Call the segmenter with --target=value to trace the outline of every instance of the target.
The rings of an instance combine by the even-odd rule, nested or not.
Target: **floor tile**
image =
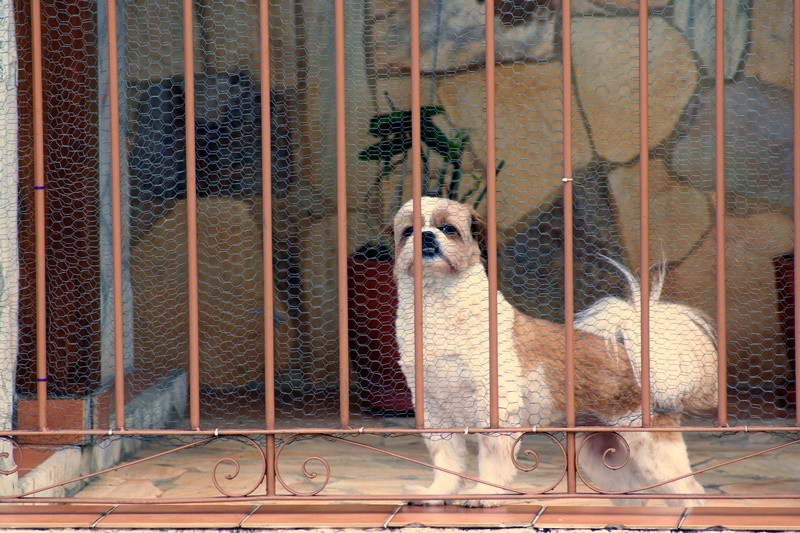
[[[454,505],[429,507],[421,506],[406,506],[390,520],[388,527],[422,526],[435,527],[529,527],[542,508],[538,505],[521,504],[491,508],[466,508]]]
[[[547,506],[533,525],[538,528],[601,528],[616,527],[624,525],[628,528],[641,528],[645,529],[656,528],[660,529],[677,527],[684,512],[684,508],[672,507],[633,507],[571,506]]]
[[[265,504],[245,520],[241,527],[247,528],[330,527],[382,527],[397,510],[399,505],[393,504],[355,504]]]
[[[124,504],[117,507],[97,524],[97,527],[108,528],[236,528],[256,507],[248,504],[236,505],[143,505]]]
[[[740,530],[790,530],[800,528],[800,507],[758,507],[749,506],[740,508],[718,507],[692,508],[681,525],[681,529],[697,529],[720,528]]]
[[[110,505],[21,505],[12,504],[0,506],[0,527],[7,528],[83,528],[90,527],[114,507]]]

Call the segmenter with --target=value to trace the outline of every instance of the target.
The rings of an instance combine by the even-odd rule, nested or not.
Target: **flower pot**
[[[795,315],[794,302],[795,294],[794,271],[794,255],[792,253],[773,257],[773,263],[775,271],[778,315],[789,362],[790,374],[787,379],[786,394],[787,402],[791,405],[796,404],[795,385]]]
[[[399,354],[395,332],[395,321],[397,302],[397,294],[392,272],[393,266],[390,261],[350,257],[348,261],[348,307],[349,353],[356,379],[359,400],[368,411],[387,414],[408,414],[414,411],[412,396],[399,364]]]

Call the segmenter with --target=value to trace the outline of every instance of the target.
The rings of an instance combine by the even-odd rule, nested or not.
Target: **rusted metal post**
[[[566,374],[565,378],[566,396],[566,426],[571,428],[576,426],[574,350],[574,309],[573,198],[572,147],[571,56],[571,0],[562,0],[562,85],[563,119],[563,160],[564,258],[564,268],[565,284],[564,293]],[[574,432],[568,432],[566,436],[567,458],[567,491],[575,494],[577,486],[576,463],[576,441]]]
[[[794,254],[800,252],[800,200],[800,0],[794,0],[793,5],[793,64],[792,68],[793,78],[793,193],[794,239]],[[795,288],[793,292],[794,325],[793,330],[795,332],[794,345],[795,358],[794,362],[795,390],[795,403],[800,397],[800,380],[798,380],[797,350],[798,346],[797,333],[800,319],[797,312],[800,301],[796,288],[798,287],[798,270],[796,266],[793,270],[794,277],[793,284]],[[800,409],[795,408],[796,422],[800,426]]]
[[[496,428],[500,426],[499,415],[498,344],[498,282],[496,220],[496,149],[495,92],[495,37],[494,0],[485,0],[486,48],[486,152],[486,176],[487,192],[486,196],[487,214],[487,271],[489,282],[488,306],[489,316],[490,410],[490,426]]]
[[[44,174],[43,103],[42,79],[43,75],[42,60],[41,6],[39,0],[31,0],[32,47],[33,107],[34,135],[34,181],[35,215],[36,291],[36,372],[38,419],[39,431],[48,430],[47,411],[47,328],[46,231],[45,178]]]
[[[422,224],[421,211],[422,182],[421,137],[421,116],[420,112],[421,98],[420,79],[421,75],[420,56],[420,9],[419,0],[411,0],[410,7],[411,89],[412,137],[412,178],[413,216],[413,253],[415,258],[422,258],[421,228]],[[414,282],[415,384],[415,422],[417,428],[424,428],[424,389],[423,350],[422,261],[415,259],[413,272]]]
[[[345,33],[344,0],[336,0],[334,5],[335,61],[336,138],[337,198],[337,251],[338,285],[339,337],[340,425],[344,428],[349,427],[349,379],[347,266],[347,209],[346,124],[345,101]]]
[[[264,297],[264,321],[263,326],[265,343],[264,348],[265,376],[265,417],[266,429],[271,430],[276,428],[275,389],[275,314],[274,307],[273,262],[272,187],[271,114],[271,97],[269,30],[269,0],[259,0],[259,34],[261,90],[262,172],[261,178],[262,186],[262,270]],[[266,496],[274,496],[276,492],[275,457],[276,444],[275,434],[266,435]]]
[[[651,426],[650,367],[650,320],[649,316],[650,288],[649,267],[650,263],[649,246],[649,229],[650,225],[649,212],[649,118],[648,114],[649,104],[648,92],[649,82],[649,58],[648,49],[649,39],[648,16],[648,0],[640,0],[639,5],[639,95],[640,187],[640,256],[641,338],[641,386],[642,408],[642,426],[647,427]]]
[[[727,319],[726,274],[725,175],[724,88],[725,84],[724,61],[724,2],[717,1],[715,11],[715,137],[715,191],[716,197],[715,208],[716,260],[716,295],[718,362],[718,424],[722,427],[727,427]]]
[[[113,308],[115,367],[115,398],[116,430],[124,430],[125,422],[125,378],[124,345],[122,251],[122,205],[121,182],[120,131],[119,104],[118,48],[116,0],[108,0],[107,8],[108,12],[109,83],[111,180],[112,220],[113,289]]]
[[[192,429],[200,429],[200,404],[199,393],[200,383],[199,360],[199,295],[198,270],[197,225],[196,166],[194,62],[193,37],[193,23],[192,0],[183,0],[183,7],[185,102],[187,217],[188,295],[189,345],[189,391],[190,425]]]

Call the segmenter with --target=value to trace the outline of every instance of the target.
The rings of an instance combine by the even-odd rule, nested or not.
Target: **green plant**
[[[463,172],[463,158],[469,147],[470,139],[468,131],[456,129],[452,135],[448,135],[434,123],[434,117],[447,115],[443,107],[430,105],[420,107],[420,130],[423,195],[447,198],[461,202],[470,202],[476,209],[485,198],[487,185],[484,171],[474,171],[465,176]],[[388,222],[387,218],[398,209],[404,200],[403,179],[396,171],[399,167],[407,165],[412,147],[412,110],[395,110],[390,101],[392,109],[389,113],[376,115],[371,118],[368,133],[380,140],[359,152],[359,160],[380,163],[378,173],[368,189],[365,198],[370,230],[380,229]],[[363,257],[391,257],[390,247],[378,237],[376,241],[366,243],[357,253]],[[393,197],[388,210],[384,204],[383,189],[385,179],[396,178]],[[498,174],[504,164],[501,160],[497,168]]]

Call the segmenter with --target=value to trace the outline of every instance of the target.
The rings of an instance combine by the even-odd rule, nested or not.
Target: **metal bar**
[[[259,0],[259,27],[260,73],[262,100],[261,120],[262,140],[262,244],[262,272],[264,292],[264,321],[263,325],[265,342],[264,349],[265,375],[265,423],[267,429],[276,429],[275,401],[275,348],[274,325],[275,321],[274,290],[273,280],[274,276],[272,259],[273,251],[272,199],[271,94],[269,31],[269,0]],[[274,435],[268,435],[266,439],[266,494],[273,497],[276,493],[275,456],[276,443]]]
[[[566,424],[569,428],[576,426],[574,343],[574,298],[573,209],[572,136],[572,109],[571,90],[572,84],[571,67],[571,0],[562,0],[562,81],[563,129],[563,163],[564,257],[564,269],[565,283],[564,290],[566,374],[565,378],[566,396]],[[574,433],[568,433],[566,441],[567,449],[567,491],[574,494],[577,489],[576,442]]]
[[[649,267],[650,263],[649,246],[649,229],[650,225],[649,212],[649,93],[649,53],[648,0],[639,0],[639,126],[640,158],[640,252],[641,352],[641,386],[642,408],[642,426],[647,427],[651,426],[650,363],[650,288]]]
[[[40,431],[48,431],[47,410],[47,308],[46,263],[46,213],[44,163],[43,114],[43,95],[42,80],[43,76],[42,59],[41,10],[40,0],[31,0],[33,99],[34,159],[35,232],[36,278],[36,345],[38,426]]]
[[[47,432],[48,436],[118,436],[122,437],[153,436],[192,436],[281,435],[359,435],[364,434],[387,435],[413,435],[465,433],[465,427],[445,427],[429,429],[421,428],[405,428],[399,427],[375,427],[343,428],[297,427],[290,430],[284,429],[223,429],[219,428],[203,430],[170,430],[166,429],[152,430],[130,430],[112,431],[99,429],[91,430],[66,430],[52,429]],[[721,428],[714,426],[654,426],[645,430],[650,433],[697,433],[701,434],[740,433],[800,433],[800,426],[755,426],[743,425]],[[547,433],[615,433],[642,432],[642,428],[637,426],[626,427],[608,426],[540,426],[514,428],[516,433],[542,434]],[[24,437],[42,435],[38,430],[11,430],[2,432],[1,437]],[[468,434],[479,434],[484,433],[497,434],[496,428],[468,428]]]
[[[489,285],[488,303],[489,317],[489,356],[490,378],[490,426],[495,428],[499,426],[498,334],[498,289],[496,192],[496,147],[495,92],[495,37],[494,0],[485,0],[486,46],[486,156],[485,171],[487,187],[486,201],[487,209],[487,265]]]
[[[18,504],[22,501],[29,502],[55,504],[93,504],[114,505],[137,504],[157,505],[235,503],[244,503],[253,504],[263,501],[292,503],[303,502],[335,503],[350,502],[395,502],[399,499],[417,502],[428,501],[432,499],[451,501],[464,499],[464,495],[426,495],[422,496],[382,494],[378,495],[333,495],[317,494],[312,496],[306,495],[286,495],[264,498],[253,496],[228,496],[185,498],[160,498],[156,499],[136,498],[64,498],[44,497],[40,498],[26,497],[0,498],[0,504]],[[635,494],[635,499],[648,500],[666,500],[695,499],[721,501],[741,500],[743,495],[709,494]],[[493,495],[489,494],[479,496],[483,500],[551,500],[563,498],[567,495],[563,492],[552,492],[541,494],[537,493]],[[597,500],[630,500],[632,496],[628,494],[615,494],[588,492],[577,492],[573,495],[580,499]],[[747,500],[800,499],[800,492],[787,494],[747,494]],[[643,513],[620,510],[615,516],[615,522],[622,524],[641,522]],[[451,511],[454,522],[461,522],[466,513],[462,510]],[[730,524],[736,524],[741,519],[732,513]],[[305,521],[299,523],[298,527],[308,527]],[[448,516],[445,508],[438,516]]]
[[[347,284],[347,211],[346,122],[345,99],[345,33],[344,0],[335,0],[334,8],[335,58],[336,141],[337,195],[337,249],[339,328],[339,377],[340,423],[343,428],[349,427],[350,420],[349,407],[348,305]]]
[[[110,145],[111,156],[112,228],[114,341],[115,363],[115,409],[117,430],[125,428],[125,385],[124,340],[122,270],[122,211],[119,100],[118,52],[116,0],[109,0],[107,6],[108,28],[109,69]]]
[[[794,250],[796,255],[800,249],[800,118],[800,0],[794,0],[793,5],[793,64],[792,68],[793,92],[793,197],[794,239]],[[795,388],[795,403],[800,397],[800,380],[798,379],[797,350],[798,346],[797,333],[800,320],[798,312],[800,301],[796,288],[798,287],[798,270],[795,266],[793,273],[794,277],[793,282],[794,287],[793,314],[795,338],[793,339],[795,357],[794,364]],[[795,408],[796,423],[800,426],[800,409]]]
[[[187,206],[188,313],[189,329],[189,391],[190,425],[192,429],[200,429],[200,408],[199,389],[200,385],[199,360],[199,296],[198,273],[197,227],[196,164],[194,65],[192,0],[183,0],[183,7],[185,102]]]
[[[422,225],[421,208],[422,185],[421,134],[421,96],[420,79],[421,75],[420,56],[420,9],[419,0],[410,1],[411,86],[412,138],[412,186],[413,208],[413,253],[415,258],[413,271],[414,285],[415,381],[415,424],[417,428],[424,428],[424,383],[423,360],[423,316],[422,283],[422,249],[421,229]]]
[[[726,255],[725,204],[725,171],[724,90],[725,81],[724,66],[724,2],[717,1],[715,11],[715,128],[715,192],[716,196],[715,213],[717,258],[716,263],[716,297],[718,360],[718,424],[722,427],[727,427],[727,353],[726,348],[727,340]]]

